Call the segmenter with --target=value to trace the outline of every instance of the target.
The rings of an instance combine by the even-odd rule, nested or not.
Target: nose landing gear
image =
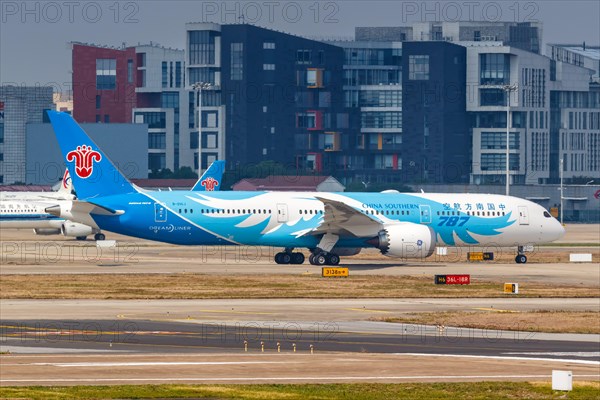
[[[515,262],[519,264],[523,264],[527,263],[527,257],[524,253],[524,246],[518,246],[518,253],[516,257],[515,258]]]

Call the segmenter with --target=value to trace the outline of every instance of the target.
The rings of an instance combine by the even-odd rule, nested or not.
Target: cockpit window
[[[551,218],[551,215],[546,211],[544,211],[544,217],[549,218]]]

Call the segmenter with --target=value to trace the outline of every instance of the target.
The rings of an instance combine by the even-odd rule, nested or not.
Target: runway
[[[218,354],[172,354],[168,355],[138,354],[63,355],[59,356],[35,355],[16,355],[2,358],[2,374],[0,385],[81,385],[148,384],[173,383],[177,384],[252,383],[290,383],[407,382],[511,381],[550,381],[552,369],[567,368],[572,371],[574,382],[599,380],[598,365],[560,363],[532,360],[527,362],[517,359],[472,358],[397,354],[348,354],[326,353],[304,354],[287,352],[271,354],[264,353]]]
[[[212,322],[127,320],[93,320],[89,319],[75,320],[2,320],[1,330],[2,346],[54,349],[83,350],[167,353],[180,352],[243,351],[246,345],[252,351],[276,351],[279,343],[279,350],[293,351],[294,346],[301,351],[315,350],[333,352],[356,353],[420,353],[454,355],[487,356],[517,355],[537,358],[600,361],[598,335],[545,334],[533,332],[503,331],[462,328],[449,328],[441,329],[431,326],[374,322],[341,323],[312,321],[299,322],[281,321]]]
[[[542,310],[600,311],[599,298],[544,298],[500,297],[496,298],[299,299],[127,300],[85,300],[3,299],[0,303],[0,352],[10,352],[0,355],[0,385],[45,385],[175,383],[258,383],[460,381],[506,380],[549,381],[552,369],[572,370],[576,381],[600,380],[600,335],[530,333],[531,327],[520,327],[516,321],[512,331],[431,326],[380,322],[374,318],[401,316],[407,313],[487,310],[513,313]],[[96,274],[100,280],[103,274],[163,274],[198,273],[218,275],[320,274],[319,266],[275,266],[270,257],[273,249],[259,248],[262,257],[252,259],[239,248],[210,249],[179,247],[121,238],[117,250],[97,255],[95,243],[66,240],[44,240],[23,232],[7,237],[3,232],[1,274]],[[518,265],[502,261],[483,264],[445,259],[419,260],[391,260],[369,252],[344,260],[353,275],[430,276],[440,273],[467,273],[478,279],[494,282],[512,281],[570,285],[600,289],[600,270],[599,265],[541,261]],[[582,244],[574,251],[598,253],[598,249],[585,247],[590,233],[580,233]],[[544,257],[564,257],[565,248],[543,249]]]
[[[600,311],[600,300],[596,298],[417,298],[413,299],[228,299],[202,300],[38,300],[4,299],[0,304],[0,311],[3,320],[33,320],[41,317],[54,320],[73,319],[118,319],[163,320],[187,320],[191,322],[214,321],[239,321],[272,320],[299,322],[312,321],[342,322],[347,321],[363,321],[375,317],[400,315],[404,313],[425,312],[496,310],[500,312],[513,311],[556,310],[583,311]]]

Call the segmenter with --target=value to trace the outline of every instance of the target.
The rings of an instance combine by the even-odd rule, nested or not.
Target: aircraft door
[[[529,225],[528,212],[528,208],[525,206],[520,206],[518,207],[519,213],[519,224],[522,225]]]
[[[159,203],[155,203],[155,222],[166,222],[167,220],[167,209]]]
[[[288,221],[288,209],[287,204],[277,204],[277,221],[281,223],[284,223]]]
[[[420,222],[423,224],[429,224],[432,222],[431,217],[431,207],[428,205],[420,205]]]

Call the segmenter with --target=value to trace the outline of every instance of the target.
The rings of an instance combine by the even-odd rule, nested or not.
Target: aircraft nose
[[[566,230],[562,224],[559,223],[561,222],[555,221],[558,223],[559,235],[558,239],[561,239],[566,234]]]
[[[552,238],[551,240],[553,241],[561,239],[566,233],[566,232],[565,228],[561,225],[559,221],[555,219],[549,230],[550,235],[551,234]]]

